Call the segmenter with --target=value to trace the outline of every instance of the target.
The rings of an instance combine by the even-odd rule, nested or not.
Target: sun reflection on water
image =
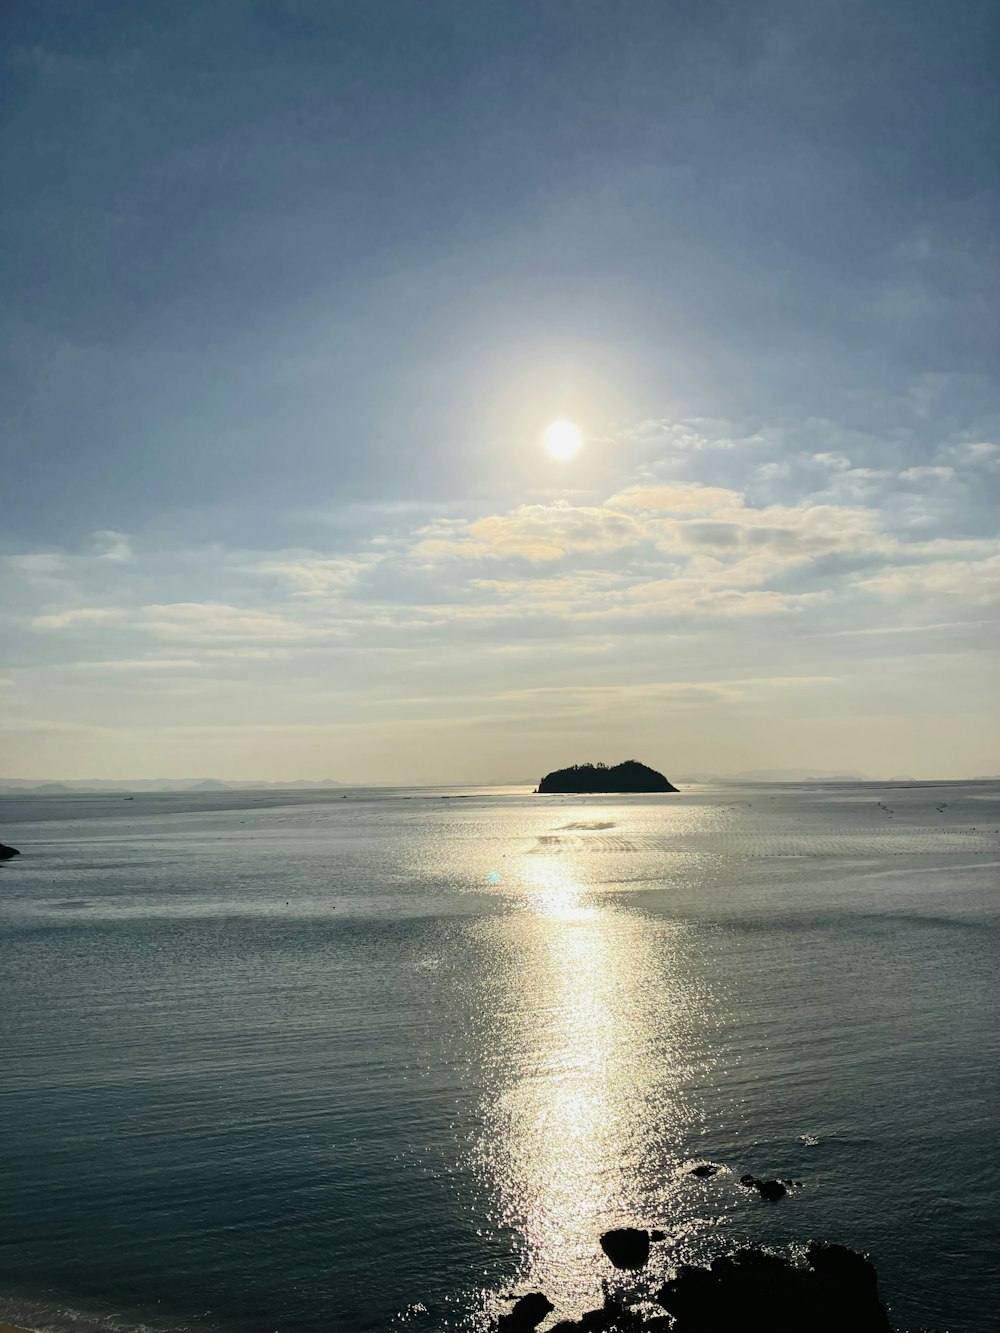
[[[607,1068],[614,1041],[610,994],[614,987],[613,966],[603,925],[596,908],[580,903],[583,887],[563,862],[540,858],[530,873],[528,888],[530,906],[542,920],[548,966],[544,979],[541,1039],[545,1047],[545,1068],[515,1088],[512,1102],[520,1138],[517,1151],[527,1199],[531,1202],[526,1231],[535,1269],[557,1267],[576,1256],[578,1241],[589,1221],[607,1210],[612,1182],[603,1168],[613,1119]]]
[[[540,916],[568,921],[595,920],[597,914],[594,907],[582,904],[583,886],[562,860],[549,857],[534,857],[525,878],[529,907]]]
[[[571,856],[527,855],[522,862],[521,910],[506,915],[497,926],[509,951],[495,1084],[479,1151],[480,1163],[497,1203],[497,1221],[521,1238],[525,1281],[561,1298],[560,1309],[594,1298],[604,1272],[597,1239],[607,1226],[650,1223],[650,1165],[658,1176],[664,1137],[680,1140],[689,1112],[672,1071],[679,1068],[679,1049],[671,1034],[689,1002],[670,970],[671,932],[589,887]]]

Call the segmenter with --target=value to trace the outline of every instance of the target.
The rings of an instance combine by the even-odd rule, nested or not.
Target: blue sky
[[[572,759],[641,757],[672,773],[790,766],[953,777],[997,771],[996,600],[999,586],[1000,392],[998,385],[998,14],[992,3],[517,3],[99,3],[15,2],[4,7],[3,278],[2,773],[44,777],[204,775],[419,781],[519,779]],[[580,424],[585,448],[566,464],[546,457],[539,436],[559,416]]]

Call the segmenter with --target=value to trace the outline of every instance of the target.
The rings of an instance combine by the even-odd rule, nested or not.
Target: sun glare
[[[570,421],[560,420],[548,425],[543,436],[545,448],[551,457],[560,460],[567,460],[574,456],[581,447],[582,439],[579,428]]]

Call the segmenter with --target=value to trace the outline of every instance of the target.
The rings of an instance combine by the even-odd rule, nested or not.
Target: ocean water
[[[1000,936],[1000,783],[700,787],[667,797],[535,797],[522,790],[15,797],[3,801],[0,836],[24,854],[0,867],[0,1318],[52,1331],[104,1327],[299,1333],[485,1330],[510,1293],[542,1288],[564,1318],[598,1303],[610,1270],[597,1245],[602,1230],[623,1223],[662,1228],[650,1275],[751,1242],[790,1251],[812,1237],[838,1241],[871,1254],[895,1326],[980,1333],[997,1328],[1000,1219],[998,959]],[[773,1205],[739,1185],[742,1172],[803,1181]],[[711,1180],[687,1173],[701,1160],[721,1166]]]

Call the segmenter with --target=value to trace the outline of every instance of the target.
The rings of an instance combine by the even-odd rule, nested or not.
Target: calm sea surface
[[[505,1293],[541,1287],[566,1317],[596,1303],[607,1268],[597,1236],[615,1223],[662,1227],[653,1273],[751,1241],[780,1247],[822,1237],[871,1253],[896,1326],[981,1333],[997,1328],[1000,1219],[998,957],[1000,938],[1000,783],[695,787],[673,797],[533,797],[520,790],[122,796],[16,797],[3,801],[0,836],[24,854],[0,868],[0,1318],[55,1330],[105,1325],[250,1333],[369,1333],[485,1329]],[[771,1205],[739,1186],[740,1173],[801,1179],[804,1188]],[[685,1173],[698,1160],[727,1168],[706,1181]]]

